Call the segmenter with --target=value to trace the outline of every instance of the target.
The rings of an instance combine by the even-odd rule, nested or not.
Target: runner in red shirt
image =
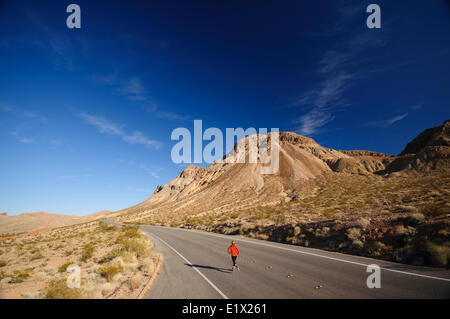
[[[231,255],[233,263],[233,265],[232,269],[233,271],[236,267],[238,271],[239,270],[239,266],[236,263],[237,256],[238,256],[240,252],[239,253],[239,249],[236,245],[236,242],[233,240],[231,245],[228,248],[228,254],[232,254]]]

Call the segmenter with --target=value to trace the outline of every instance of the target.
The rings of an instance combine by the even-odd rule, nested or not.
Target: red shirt
[[[232,246],[232,245],[228,247],[228,253],[232,252],[231,253],[232,256],[237,256],[239,253],[239,248],[236,246]]]

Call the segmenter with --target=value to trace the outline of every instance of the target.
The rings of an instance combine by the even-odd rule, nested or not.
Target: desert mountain
[[[414,154],[419,153],[429,147],[442,147],[442,149],[450,146],[450,120],[446,120],[442,125],[433,127],[425,130],[417,136],[414,140],[407,144],[404,150],[399,155]]]
[[[418,173],[426,174],[436,172],[448,172],[450,168],[450,121],[446,120],[442,125],[433,127],[425,130],[409,143],[405,148],[386,168],[387,171],[391,173],[396,172],[413,174]]]
[[[290,132],[279,132],[279,171],[272,175],[264,175],[260,173],[261,164],[216,162],[206,167],[190,165],[173,180],[164,186],[158,186],[153,195],[141,203],[117,213],[129,216],[118,219],[139,221],[149,216],[160,216],[162,221],[165,214],[175,214],[179,217],[192,215],[199,216],[203,214],[214,212],[222,214],[226,212],[234,212],[261,206],[268,206],[308,197],[317,190],[318,177],[331,176],[378,176],[382,179],[397,176],[419,175],[448,172],[450,168],[449,163],[450,148],[449,143],[449,121],[425,131],[407,145],[403,152],[396,156],[363,150],[341,151],[321,146],[315,140]],[[244,141],[247,150],[250,139],[257,136],[246,137]],[[271,133],[269,133],[267,145],[270,145]]]
[[[4,215],[0,215],[0,234],[6,235],[7,234],[13,234],[40,231],[44,231],[48,229],[66,226],[94,220],[102,218],[111,214],[112,212],[107,210],[103,210],[99,212],[85,216],[73,216],[61,214],[51,214],[43,211],[28,213],[28,212],[17,215],[6,216]]]
[[[227,163],[217,162],[207,167],[202,168],[191,164],[177,176],[174,180],[163,186],[158,186],[153,195],[143,203],[148,204],[161,203],[167,201],[175,201],[203,190],[228,191],[232,193],[243,191],[252,191],[258,194],[268,187],[267,182],[279,192],[283,192],[286,185],[292,182],[306,181],[330,171],[363,174],[367,174],[384,170],[386,165],[392,161],[392,157],[385,154],[366,151],[339,151],[323,147],[312,139],[290,132],[279,132],[279,171],[270,176],[261,174],[261,168],[264,164],[240,163]],[[257,136],[249,136],[244,141],[247,152],[250,139]],[[270,146],[271,133],[269,133],[268,140]]]
[[[7,234],[27,232],[35,231],[39,229],[46,229],[54,227],[60,227],[78,223],[82,217],[71,216],[59,214],[51,214],[40,211],[42,212],[27,213],[23,213],[18,215],[6,216],[0,216],[0,234]]]

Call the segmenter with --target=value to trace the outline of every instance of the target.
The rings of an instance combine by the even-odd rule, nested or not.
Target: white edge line
[[[186,262],[206,280],[224,299],[229,299],[224,293],[201,272],[188,260],[175,249],[161,238],[157,236],[152,233],[151,236],[153,236],[160,240],[162,242],[175,252],[177,254]]]
[[[319,257],[337,261],[358,265],[366,267],[370,265],[346,260],[312,253],[293,249],[284,247],[281,247],[255,241],[248,240],[240,238],[239,241],[242,241],[259,245],[286,250],[298,253]],[[450,279],[444,278],[425,275],[409,272],[380,267],[380,269],[393,272],[404,274],[438,280],[450,282]],[[217,237],[228,238],[225,235],[215,234],[207,232],[202,232],[194,231],[200,234],[204,234]],[[193,230],[179,228],[147,225],[153,227],[159,227],[179,230],[188,231],[188,232]]]

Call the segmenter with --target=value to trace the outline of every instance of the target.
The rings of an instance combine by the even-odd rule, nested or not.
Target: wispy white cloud
[[[404,113],[404,114],[394,117],[388,120],[387,121],[387,126],[389,126],[401,120],[402,120],[408,116],[408,113]]]
[[[344,70],[330,74],[320,84],[320,88],[317,90],[312,90],[305,93],[296,103],[297,106],[304,106],[309,107],[310,110],[293,122],[299,125],[297,130],[300,134],[310,136],[318,132],[319,129],[331,121],[335,118],[332,111],[343,107],[347,104],[343,98],[343,94],[346,88],[358,77],[358,73],[350,73]]]
[[[122,135],[124,134],[121,128],[117,125],[100,116],[96,116],[88,114],[83,112],[80,116],[86,123],[96,127],[100,132],[101,133],[103,133],[111,135]]]
[[[382,127],[386,128],[392,125],[397,122],[402,120],[408,116],[408,113],[404,113],[402,114],[388,119],[373,121],[363,124],[363,126],[375,126]]]
[[[132,101],[140,102],[142,108],[146,113],[152,114],[158,118],[176,121],[181,121],[190,120],[189,116],[179,114],[170,110],[163,110],[150,98],[147,90],[139,77],[135,76],[126,81],[121,81],[116,72],[115,73],[104,75],[91,75],[90,80],[95,84],[101,84],[115,87],[115,90],[125,96]]]
[[[119,92],[125,95],[130,99],[136,101],[146,101],[147,99],[147,92],[143,85],[142,86],[141,80],[137,77],[133,77],[124,85],[118,88]]]
[[[162,143],[158,141],[150,139],[143,134],[142,132],[136,131],[131,135],[123,136],[123,140],[131,144],[138,144],[143,145],[147,147],[158,149],[162,147]]]
[[[33,143],[34,139],[30,138],[27,138],[21,137],[17,139],[19,140],[18,141],[21,143],[28,144]]]
[[[63,175],[58,177],[62,178],[60,179],[72,179],[76,177],[72,175]]]
[[[120,158],[116,158],[115,160],[122,164],[125,164],[130,166],[131,167],[144,171],[154,178],[159,178],[158,172],[164,170],[161,166],[155,165],[151,165],[149,168],[148,166],[141,163],[137,163],[136,161],[132,160],[125,160]]]
[[[189,118],[188,116],[184,116],[176,113],[164,111],[158,111],[155,113],[158,118],[165,119],[183,121],[188,120]]]
[[[334,119],[334,116],[327,112],[322,111],[318,108],[314,108],[309,112],[299,118],[298,122],[300,125],[299,131],[302,135],[306,135],[306,136],[314,134],[318,129]]]
[[[157,117],[161,119],[166,119],[170,120],[183,121],[191,119],[189,118],[191,117],[182,115],[169,111],[164,111],[160,110],[156,104],[156,103],[149,101],[147,105],[144,108],[145,111],[151,114],[153,114]]]
[[[381,120],[376,120],[372,121],[362,124],[362,126],[373,126],[382,127],[386,128],[404,119],[412,113],[422,108],[423,104],[422,103],[418,103],[413,105],[408,108],[408,111],[396,116]]]
[[[99,130],[99,132],[104,134],[121,136],[122,140],[130,144],[136,144],[143,145],[150,148],[158,149],[162,147],[163,143],[159,141],[148,138],[146,135],[139,131],[136,131],[129,135],[118,125],[108,120],[101,116],[97,116],[89,114],[83,112],[79,115],[86,123],[95,127]]]
[[[23,109],[14,106],[14,107],[8,104],[4,103],[0,103],[0,111],[5,112],[3,113],[8,113],[17,117],[27,118],[40,120],[41,121],[46,121],[47,119],[46,117],[38,113]]]
[[[318,78],[315,88],[304,92],[293,105],[302,107],[305,113],[293,121],[298,125],[296,131],[303,135],[314,135],[321,131],[321,128],[335,119],[335,113],[340,110],[349,105],[349,103],[345,98],[345,93],[348,88],[352,86],[355,81],[364,78],[362,70],[363,66],[367,61],[365,57],[361,53],[364,47],[365,50],[383,46],[386,42],[384,38],[379,36],[375,39],[371,34],[365,33],[357,33],[350,36],[349,40],[345,41],[336,41],[333,47],[326,51],[319,59],[316,74]],[[363,6],[359,5],[353,6],[341,7],[340,11],[341,17],[337,25],[345,25],[359,12],[365,12]]]
[[[10,131],[9,134],[13,136],[17,139],[18,142],[25,144],[30,144],[34,142],[34,140],[33,138],[25,137],[19,134],[18,132],[14,131]]]
[[[40,32],[41,32],[46,36],[41,38],[41,40],[30,42],[30,44],[34,44],[41,47],[48,48],[53,55],[54,59],[53,60],[54,64],[58,66],[65,66],[67,69],[72,70],[74,66],[74,55],[71,53],[74,52],[74,46],[73,39],[70,39],[65,33],[52,28],[38,15],[30,10],[27,10],[27,14],[29,19]]]

